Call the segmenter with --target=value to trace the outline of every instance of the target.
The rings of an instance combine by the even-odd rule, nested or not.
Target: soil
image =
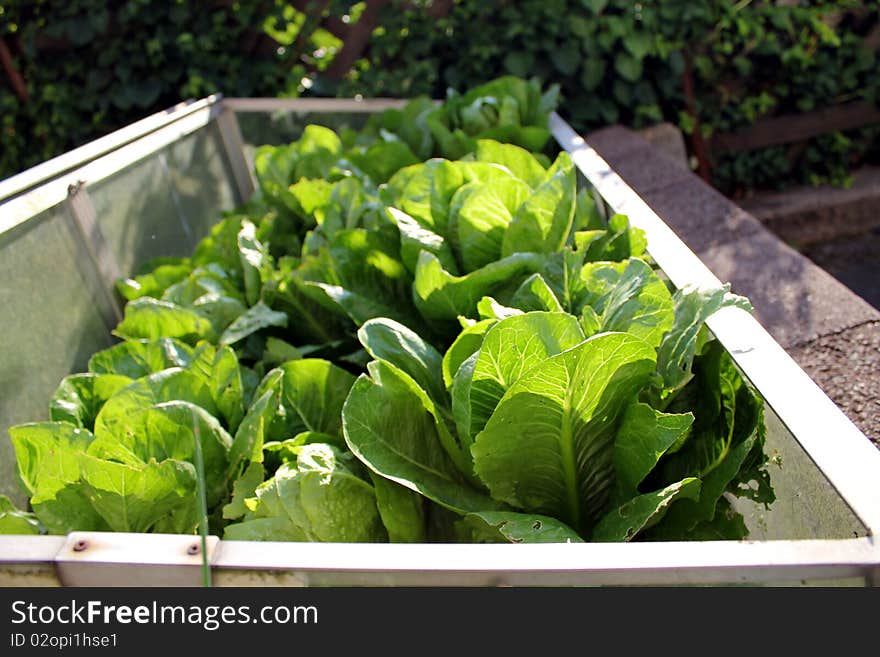
[[[880,322],[874,321],[855,327],[840,334],[825,337],[811,345],[808,354],[795,349],[793,355],[807,372],[876,445],[880,448]],[[880,309],[880,227],[855,237],[842,237],[814,245],[802,252],[806,256],[876,308]]]
[[[825,336],[804,347],[794,347],[788,351],[807,373],[876,446],[880,448],[880,351],[880,320],[863,324],[834,335]]]

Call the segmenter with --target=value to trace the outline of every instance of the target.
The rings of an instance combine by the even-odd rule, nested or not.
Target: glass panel
[[[736,498],[732,505],[744,516],[750,532],[749,540],[796,539],[828,539],[861,537],[867,535],[866,529],[842,499],[770,407],[765,404],[765,421],[767,429],[765,452],[771,459],[768,469],[777,500],[767,509],[748,500]]]
[[[317,124],[339,131],[346,129],[360,129],[366,122],[370,115],[366,113],[328,113],[279,111],[271,113],[243,112],[236,114],[244,142],[255,146],[265,144],[279,145],[298,139],[306,125]]]
[[[282,111],[273,113],[243,112],[236,114],[244,144],[244,150],[249,166],[253,167],[253,153],[258,146],[286,144],[299,138],[307,125],[314,124],[325,126],[338,131],[348,128],[355,130],[360,129],[371,116],[367,113],[327,113]]]
[[[132,166],[88,187],[96,212],[98,224],[122,273],[128,275],[149,259],[160,256],[189,256],[198,242],[220,218],[221,212],[235,206],[235,194],[230,169],[223,153],[217,125],[211,124]]]
[[[174,206],[171,181],[166,168],[160,160],[161,153],[87,187],[95,208],[98,225],[107,242],[110,253],[115,259],[121,274],[126,275],[133,273],[139,264],[157,256],[188,255],[190,250],[190,238],[187,226],[181,224]]]
[[[173,184],[176,208],[182,221],[188,226],[192,240],[187,255],[193,250],[199,240],[210,232],[211,227],[219,221],[223,211],[231,209],[237,204],[232,171],[226,158],[217,124],[212,122],[205,128],[171,145],[163,155]]]
[[[103,295],[90,257],[82,246],[72,220],[64,206],[59,205],[0,235],[0,331],[3,339],[0,343],[0,494],[10,495],[21,506],[26,500],[18,489],[13,450],[7,434],[8,427],[20,423],[48,420],[48,401],[63,377],[72,372],[86,370],[90,354],[113,344],[102,315]]]

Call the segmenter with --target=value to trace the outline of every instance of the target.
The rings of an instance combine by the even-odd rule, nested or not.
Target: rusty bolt
[[[79,539],[74,543],[73,547],[73,551],[80,552],[85,550],[88,546],[88,542],[83,539]]]

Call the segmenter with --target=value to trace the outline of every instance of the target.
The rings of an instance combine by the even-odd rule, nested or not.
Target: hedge
[[[0,33],[27,88],[27,101],[16,95],[11,84],[0,86],[1,131],[0,176],[6,176],[184,98],[220,91],[228,95],[444,96],[448,87],[462,89],[507,73],[560,83],[563,94],[563,112],[575,128],[585,132],[610,122],[639,127],[666,120],[679,126],[693,144],[708,143],[714,135],[735,132],[764,117],[794,114],[859,100],[876,105],[880,96],[880,76],[876,76],[879,2],[820,2],[619,0],[460,0],[446,3],[442,12],[430,11],[432,1],[394,0],[376,3],[305,0],[292,3],[309,11],[309,18],[285,2],[246,0],[196,3],[137,0],[126,2],[9,0],[0,10]],[[746,152],[708,152],[705,158],[716,186],[729,194],[794,183],[846,183],[853,164],[878,160],[880,128],[869,126],[823,135],[795,145],[779,145]],[[323,73],[343,43],[327,30],[315,28],[322,16],[354,22],[368,4],[380,5],[378,24],[362,56],[341,81]],[[692,83],[693,95],[688,99],[686,79]]]

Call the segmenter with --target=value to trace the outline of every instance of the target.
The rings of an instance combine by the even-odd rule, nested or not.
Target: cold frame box
[[[530,586],[741,584],[880,584],[880,549],[875,540],[880,524],[880,453],[782,349],[749,313],[728,307],[709,319],[709,327],[765,399],[771,479],[778,498],[769,510],[738,500],[750,530],[750,540],[614,544],[442,545],[271,543],[208,540],[206,556],[194,536],[76,532],[68,536],[0,536],[0,586],[71,585],[199,585],[203,560],[210,562],[214,585],[357,585]],[[306,124],[359,127],[370,113],[401,105],[406,101],[322,99],[226,99],[214,96],[161,112],[0,183],[0,362],[0,490],[20,505],[26,502],[17,486],[13,453],[5,432],[9,426],[44,417],[46,405],[59,380],[71,372],[85,370],[89,355],[114,343],[110,332],[122,316],[114,292],[115,279],[157,255],[188,255],[222,213],[248,198],[254,189],[251,156],[256,145],[294,140]],[[557,113],[550,124],[558,145],[570,153],[582,177],[609,212],[622,212],[647,233],[650,254],[673,285],[717,285],[721,283],[660,218]]]

